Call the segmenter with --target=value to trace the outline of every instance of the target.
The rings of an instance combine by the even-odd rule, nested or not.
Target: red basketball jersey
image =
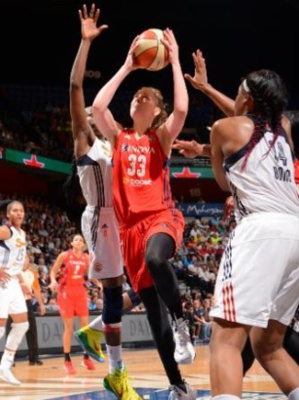
[[[79,257],[76,256],[72,250],[69,250],[66,258],[64,261],[64,266],[61,270],[62,275],[59,281],[60,287],[83,285],[85,281],[85,274],[87,270],[89,264],[89,260],[88,255],[84,253]]]
[[[169,208],[174,208],[174,203],[172,199],[170,184],[169,160],[164,153],[159,140],[156,134],[153,130],[137,139],[133,130],[124,130],[119,134],[113,154],[113,198],[116,215],[121,227],[127,226],[131,226],[149,216],[153,214]]]

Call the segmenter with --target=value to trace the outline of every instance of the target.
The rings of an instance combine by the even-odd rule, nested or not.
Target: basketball
[[[134,63],[143,68],[152,71],[157,71],[162,69],[169,64],[168,50],[161,41],[163,37],[163,31],[160,29],[152,28],[146,30],[139,35],[134,52]]]

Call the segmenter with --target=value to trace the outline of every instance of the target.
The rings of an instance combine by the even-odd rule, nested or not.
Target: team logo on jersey
[[[127,152],[129,147],[130,146],[126,143],[122,144],[121,148],[121,152]]]
[[[104,237],[107,237],[108,235],[108,226],[105,222],[101,227]]]
[[[152,180],[148,179],[144,180],[145,179],[130,179],[129,184],[134,187],[148,186],[152,185]]]
[[[103,270],[103,266],[100,262],[96,262],[94,265],[94,270],[97,272],[101,272]]]
[[[25,242],[19,238],[17,238],[16,241],[16,247],[19,248],[24,247],[26,244],[26,242]]]

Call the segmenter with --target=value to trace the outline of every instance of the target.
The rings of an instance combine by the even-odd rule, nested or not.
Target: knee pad
[[[23,337],[29,328],[29,324],[27,320],[26,322],[18,323],[12,323],[11,328],[11,330],[7,338],[6,343],[6,348],[8,348],[12,350],[17,350],[23,338]]]
[[[103,309],[102,313],[103,321],[105,325],[117,324],[121,322],[123,304],[122,289],[122,286],[111,288],[104,287],[103,305]]]

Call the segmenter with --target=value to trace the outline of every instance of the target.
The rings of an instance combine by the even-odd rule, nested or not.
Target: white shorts
[[[244,218],[232,233],[222,258],[217,278],[215,290],[215,307],[210,311],[211,316],[247,325],[265,328],[268,324],[268,319],[274,319],[285,325],[289,325],[297,308],[299,296],[299,219],[291,215],[274,213],[256,213]]]
[[[27,312],[27,307],[24,294],[22,290],[17,277],[12,277],[8,282],[4,284],[0,284],[0,318],[7,319],[9,315],[19,314]]]
[[[123,261],[121,253],[119,233],[119,226],[113,208],[96,208],[87,206],[82,215],[81,223],[82,233],[86,241],[91,258],[91,264],[89,270],[89,278],[103,279],[117,277],[123,274]]]

